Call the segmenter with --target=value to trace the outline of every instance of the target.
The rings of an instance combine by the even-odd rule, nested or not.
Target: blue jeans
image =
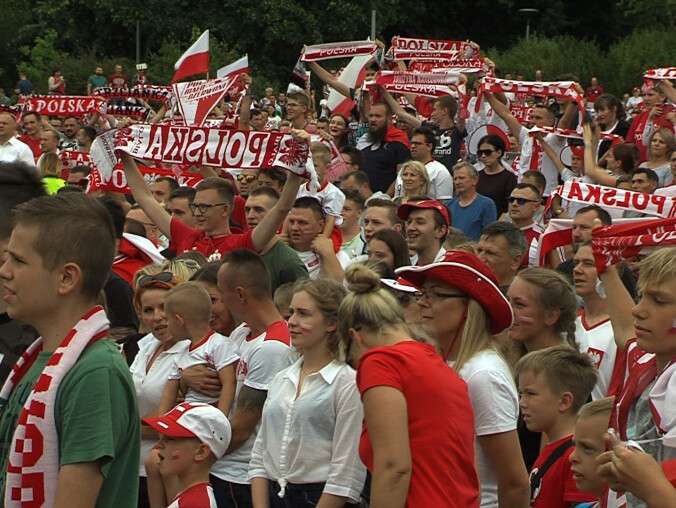
[[[271,508],[311,508],[317,506],[324,490],[325,483],[299,484],[287,484],[284,498],[279,498],[280,486],[276,481],[269,481],[270,495],[270,504]],[[357,504],[347,503],[343,506],[360,506]]]
[[[209,480],[212,486],[217,503],[219,508],[253,508],[251,493],[251,486],[248,484],[239,484],[220,479],[213,475],[209,475]]]

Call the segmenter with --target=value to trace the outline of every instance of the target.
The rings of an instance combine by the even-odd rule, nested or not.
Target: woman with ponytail
[[[393,507],[478,507],[478,481],[474,467],[473,418],[467,387],[439,356],[433,345],[414,340],[395,298],[381,286],[378,276],[365,266],[356,264],[347,269],[346,276],[351,293],[343,301],[338,312],[338,331],[346,356],[357,362],[357,384],[364,407],[365,425],[360,444],[360,456],[372,475],[371,505]]]
[[[421,290],[418,302],[424,330],[437,340],[444,359],[467,384],[474,415],[476,469],[479,475],[482,507],[527,507],[529,503],[529,487],[527,470],[521,455],[517,430],[519,410],[518,394],[511,370],[497,349],[494,337],[512,325],[512,309],[499,288],[499,282],[491,269],[474,254],[451,249],[440,262],[420,267],[405,267],[397,270],[398,275]]]

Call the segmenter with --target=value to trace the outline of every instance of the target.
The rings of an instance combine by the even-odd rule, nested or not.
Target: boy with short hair
[[[591,494],[601,499],[606,489],[606,485],[598,473],[597,457],[605,451],[606,447],[604,439],[614,402],[613,396],[586,403],[580,410],[575,423],[574,444],[574,449],[569,458],[575,484],[580,491]],[[588,506],[598,506],[596,502]]]
[[[157,446],[159,472],[164,476],[178,478],[178,494],[168,508],[198,507],[203,508],[216,508],[217,505],[209,479],[209,472],[212,465],[225,454],[231,438],[231,428],[227,417],[219,410],[211,405],[184,401],[162,417],[143,419],[143,423],[150,426],[160,434]]]
[[[580,502],[593,501],[594,497],[578,491],[573,478],[569,457],[572,452],[572,438],[577,412],[588,398],[596,382],[597,372],[589,356],[565,345],[533,351],[522,358],[516,366],[520,396],[520,406],[526,426],[530,431],[543,433],[549,444],[543,448],[530,473],[532,508],[564,508]]]
[[[8,258],[0,270],[9,316],[34,326],[41,336],[21,357],[0,393],[0,489],[5,506],[48,506],[60,508],[75,506],[117,507],[135,505],[137,501],[140,430],[136,394],[127,365],[113,341],[107,340],[109,325],[104,309],[96,304],[111,268],[115,252],[115,237],[111,216],[101,203],[85,194],[68,194],[36,198],[17,207],[14,213],[15,223],[8,245]]]

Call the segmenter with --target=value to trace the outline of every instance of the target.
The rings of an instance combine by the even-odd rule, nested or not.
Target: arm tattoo
[[[262,411],[267,395],[267,391],[254,389],[246,386],[242,386],[237,401],[237,409],[246,412],[258,412]]]

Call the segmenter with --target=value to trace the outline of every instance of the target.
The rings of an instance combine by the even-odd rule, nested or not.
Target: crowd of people
[[[250,91],[252,77],[242,76],[243,96],[227,97],[208,115],[212,125],[262,133],[280,131],[307,150],[306,175],[278,167],[172,167],[117,151],[123,183],[117,193],[105,187],[89,152],[100,134],[139,122],[123,113],[51,116],[3,104],[0,114],[0,413],[0,492],[5,506],[190,507],[461,507],[676,506],[675,390],[670,383],[676,369],[676,219],[647,203],[671,203],[676,173],[676,91],[668,79],[649,79],[622,100],[605,92],[595,77],[585,91],[574,76],[557,76],[552,82],[573,82],[584,100],[484,90],[481,73],[464,75],[440,97],[396,93],[378,84],[378,58],[365,63],[365,79],[354,87],[313,60],[306,62],[324,89],[306,84],[256,98]],[[147,84],[144,63],[130,84],[119,65],[108,78],[99,66],[87,82],[87,93]],[[144,121],[177,124],[181,115],[136,97],[136,104],[153,112]],[[65,81],[57,68],[49,82],[50,94],[65,94]],[[658,232],[658,240],[647,244],[627,228]],[[124,93],[115,93],[109,106],[131,106]],[[337,95],[348,101],[348,110],[330,111]],[[608,190],[627,199],[608,202]],[[614,231],[616,243],[599,243]],[[490,61],[488,75],[501,74]],[[404,60],[392,64],[407,73]]]

